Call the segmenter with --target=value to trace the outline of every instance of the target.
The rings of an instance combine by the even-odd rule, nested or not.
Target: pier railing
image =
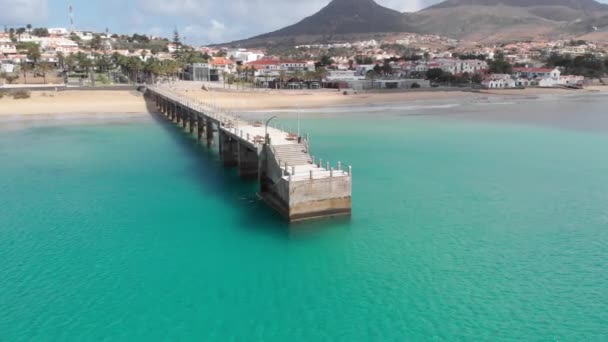
[[[177,89],[160,86],[151,86],[149,89],[169,99],[201,113],[217,121],[219,129],[259,149],[268,141],[274,146],[281,146],[297,144],[301,144],[303,153],[309,155],[309,160],[304,163],[292,163],[286,162],[275,156],[284,180],[288,182],[294,182],[308,180],[348,177],[352,177],[352,167],[343,165],[340,161],[334,165],[321,159],[316,160],[314,156],[310,156],[309,143],[309,134],[301,135],[280,129],[275,126],[261,127],[257,124],[241,118],[234,112],[213,104],[198,100],[176,93]],[[265,139],[266,134],[270,135],[270,139]],[[291,140],[286,140],[289,135]]]

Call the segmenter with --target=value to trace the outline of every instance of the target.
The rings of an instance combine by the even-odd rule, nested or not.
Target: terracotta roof
[[[214,57],[211,62],[212,65],[231,65],[235,63],[231,60],[225,57]]]

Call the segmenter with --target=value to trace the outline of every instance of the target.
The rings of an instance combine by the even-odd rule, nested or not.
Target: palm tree
[[[286,78],[286,72],[284,70],[280,70],[279,73],[278,79],[280,84],[281,84],[281,88],[283,88],[283,84]]]
[[[19,41],[21,41],[21,36],[26,32],[26,28],[21,27],[16,30],[16,32],[19,38]]]
[[[226,71],[222,71],[222,77],[224,88],[226,87],[226,81],[228,74],[228,72]]]
[[[255,84],[255,71],[256,71],[254,67],[252,66],[246,69],[247,74],[247,78],[251,77],[251,83],[254,84]]]
[[[65,65],[65,57],[63,53],[61,52],[57,52],[56,57],[57,55],[58,63],[58,67],[63,70]]]
[[[325,79],[326,78],[328,73],[326,69],[322,67],[321,68],[317,68],[315,71],[315,75],[318,80],[322,83],[323,79]]]
[[[47,82],[47,78],[46,77],[48,72],[53,70],[53,68],[51,64],[47,62],[42,62],[38,64],[36,68],[38,72],[42,73],[45,85]]]
[[[33,66],[29,63],[27,62],[25,62],[21,64],[21,69],[23,73],[24,77],[24,84],[27,84],[27,73],[32,71],[33,70]]]
[[[77,61],[75,55],[71,54],[66,57],[65,56],[64,64],[64,68],[67,67],[67,71],[69,72],[73,71],[77,64]]]

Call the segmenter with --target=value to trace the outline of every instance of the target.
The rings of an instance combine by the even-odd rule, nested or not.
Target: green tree
[[[37,44],[33,44],[28,47],[26,53],[28,60],[32,61],[32,63],[36,64],[39,60],[41,58],[41,54],[39,46]]]
[[[75,42],[80,46],[82,42],[82,39],[77,34],[73,33],[70,34],[70,39]]]
[[[47,73],[52,71],[54,69],[52,65],[50,63],[46,62],[41,62],[36,66],[36,70],[43,75],[44,82],[46,85],[47,81]]]
[[[75,55],[71,54],[64,58],[64,69],[67,69],[68,72],[70,72],[74,70],[77,65],[77,63]]]
[[[371,80],[373,85],[373,83],[377,76],[377,75],[376,71],[372,70],[368,70],[366,74],[366,79]]]
[[[327,77],[328,73],[327,69],[323,68],[325,67],[319,67],[321,68],[316,68],[315,73],[314,71],[315,77],[319,82],[321,82]]]
[[[65,67],[65,57],[63,53],[58,51],[56,55],[58,60],[58,65],[61,70],[63,70]]]
[[[14,84],[12,83],[18,79],[19,79],[19,75],[15,74],[7,74],[4,78],[10,84]]]
[[[21,64],[21,70],[23,73],[24,80],[24,84],[27,84],[27,73],[28,73],[34,70],[33,65],[27,62],[25,62]]]
[[[177,60],[181,58],[182,43],[181,42],[180,35],[176,27],[174,30],[173,36],[173,40],[174,48],[175,50],[173,54],[173,58]]]
[[[50,35],[48,29],[44,28],[36,28],[34,29],[33,29],[32,33],[34,36],[43,37],[47,37]]]
[[[440,68],[432,68],[427,71],[426,74],[427,79],[431,80],[436,81],[440,79],[444,76],[445,72]]]
[[[479,74],[474,74],[471,78],[471,82],[475,84],[481,84],[483,80],[483,77]]]
[[[388,75],[393,73],[393,70],[391,66],[389,61],[387,60],[385,60],[383,66],[382,65],[382,70],[383,74]]]
[[[95,34],[89,43],[92,50],[96,51],[101,50],[103,46],[103,42],[101,36],[97,34]]]
[[[355,57],[355,62],[359,65],[366,65],[373,64],[374,60],[371,58],[372,57],[359,55]]]
[[[16,30],[16,32],[19,38],[19,42],[21,40],[21,36],[26,32],[26,28],[21,27]]]
[[[490,73],[505,74],[511,74],[513,70],[513,68],[511,64],[505,59],[505,56],[503,52],[497,52],[495,55],[493,60],[491,60],[488,64]]]
[[[330,66],[335,63],[334,62],[332,58],[331,60],[331,57],[327,55],[323,55],[320,60],[316,63],[315,62],[315,67],[318,68],[323,68],[329,66]]]

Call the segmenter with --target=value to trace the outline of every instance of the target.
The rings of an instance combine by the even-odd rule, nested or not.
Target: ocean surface
[[[126,119],[68,118],[34,121],[0,120],[0,341],[581,341],[608,341],[608,98],[597,95],[536,100],[445,102],[279,112],[279,125],[299,126],[311,135],[313,154],[326,160],[353,165],[353,218],[287,225],[255,196],[257,183],[240,181],[235,171],[222,168],[215,151],[206,150],[178,128],[153,116]],[[269,113],[249,113],[253,117],[267,117]]]

